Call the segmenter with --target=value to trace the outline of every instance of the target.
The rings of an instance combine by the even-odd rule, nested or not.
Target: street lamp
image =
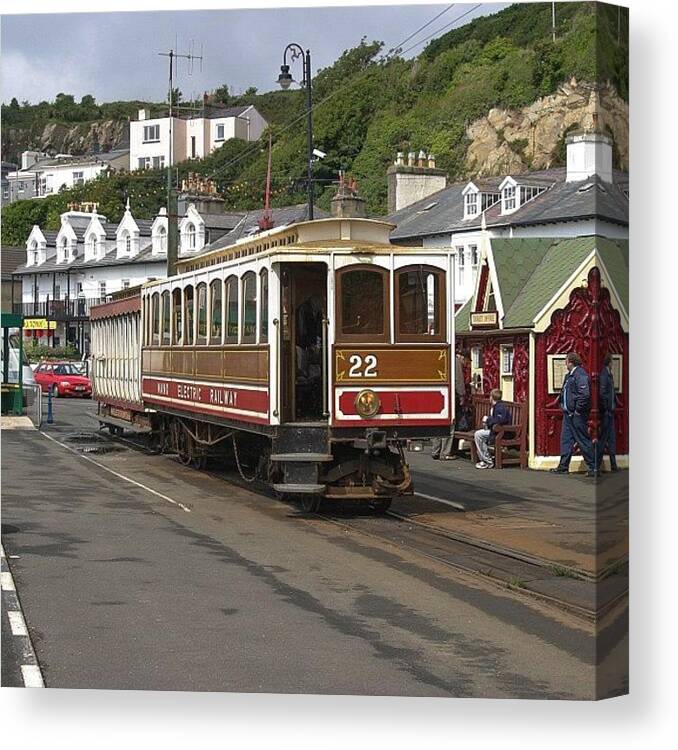
[[[294,80],[290,72],[290,66],[287,62],[287,52],[292,51],[292,61],[302,56],[304,63],[303,78],[301,85],[306,87],[307,131],[307,179],[308,213],[309,221],[314,219],[313,205],[314,201],[314,192],[312,176],[313,150],[312,117],[311,63],[310,49],[305,52],[302,47],[295,43],[291,43],[285,48],[278,82],[283,90],[288,90]]]

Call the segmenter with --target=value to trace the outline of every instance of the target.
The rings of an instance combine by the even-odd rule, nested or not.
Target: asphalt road
[[[127,448],[105,454],[83,453],[77,437],[92,403],[59,401],[55,405],[56,424],[40,432],[4,432],[2,436],[3,504],[3,540],[46,685],[56,687],[427,696],[468,696],[590,699],[600,694],[595,675],[596,659],[614,674],[626,648],[623,620],[609,623],[603,657],[596,647],[593,631],[577,621],[488,586],[401,546],[301,514],[296,508],[206,474],[182,467],[168,456],[150,456]],[[613,675],[622,684],[624,674]]]

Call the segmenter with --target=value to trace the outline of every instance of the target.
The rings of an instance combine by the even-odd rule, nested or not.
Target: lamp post
[[[292,61],[302,56],[304,67],[304,76],[301,85],[306,87],[307,131],[307,179],[308,213],[309,221],[314,219],[313,205],[314,201],[314,192],[312,176],[313,148],[312,119],[311,59],[310,50],[304,51],[302,47],[295,43],[291,43],[285,48],[278,82],[283,90],[287,90],[294,81],[290,71],[290,66],[287,62],[287,52],[292,51]]]

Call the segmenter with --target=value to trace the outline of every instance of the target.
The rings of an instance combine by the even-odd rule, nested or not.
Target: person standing
[[[563,414],[560,449],[561,456],[557,467],[550,470],[552,473],[565,474],[569,472],[569,466],[575,444],[578,444],[588,470],[585,476],[592,477],[597,476],[596,461],[593,444],[588,434],[588,420],[591,404],[591,392],[589,375],[583,368],[581,359],[578,354],[571,352],[566,355],[566,367],[568,371],[564,379],[560,395],[559,401]]]
[[[602,463],[606,446],[609,454],[611,471],[616,472],[618,468],[616,460],[616,442],[615,409],[616,403],[614,377],[611,367],[612,361],[612,356],[609,352],[605,357],[603,367],[599,376],[599,401],[600,423],[599,439],[597,445],[597,467],[599,471],[602,467]]]
[[[467,428],[466,420],[466,416],[463,411],[466,405],[467,389],[467,385],[465,377],[466,368],[469,358],[468,352],[465,349],[460,352],[457,352],[455,358],[455,380],[454,384],[455,394],[455,407],[456,421],[455,428],[463,430]],[[438,439],[434,442],[433,449],[431,455],[434,460],[449,460],[457,458],[455,454],[454,438],[451,434],[449,437]]]
[[[483,417],[483,428],[476,430],[474,434],[474,441],[480,458],[479,462],[475,465],[477,469],[485,469],[494,467],[494,462],[489,452],[489,446],[493,444],[495,440],[494,426],[499,425],[505,425],[510,423],[510,413],[506,404],[501,401],[502,393],[500,389],[493,389],[490,394],[490,399],[491,407],[489,416]]]

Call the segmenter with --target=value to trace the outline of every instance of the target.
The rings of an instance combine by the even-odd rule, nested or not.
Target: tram
[[[316,510],[323,500],[354,500],[385,512],[393,497],[414,492],[404,449],[406,440],[449,436],[454,415],[453,382],[454,321],[452,248],[397,247],[388,240],[394,225],[383,221],[359,218],[328,218],[270,229],[232,245],[178,261],[178,274],[122,293],[92,310],[93,395],[99,402],[98,420],[114,432],[127,429],[150,433],[162,450],[177,453],[181,461],[201,468],[209,458],[232,458],[245,479],[258,479],[285,496],[299,497],[305,510]]]

